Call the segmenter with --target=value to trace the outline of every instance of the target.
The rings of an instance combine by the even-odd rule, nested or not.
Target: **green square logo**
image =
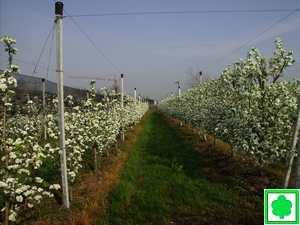
[[[264,224],[276,225],[285,224],[299,224],[299,189],[264,189]]]

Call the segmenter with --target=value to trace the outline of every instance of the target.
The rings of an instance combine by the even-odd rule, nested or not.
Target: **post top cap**
[[[61,2],[56,2],[55,5],[55,14],[58,15],[63,15],[63,3]]]

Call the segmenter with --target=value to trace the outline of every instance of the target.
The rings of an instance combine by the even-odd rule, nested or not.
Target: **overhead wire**
[[[69,17],[78,28],[85,36],[91,43],[101,54],[110,64],[113,68],[115,68],[118,73],[121,74],[121,72],[119,70],[108,58],[101,50],[84,31],[69,14],[65,9],[63,9],[64,11],[68,16],[63,16],[65,17]],[[71,78],[77,80],[78,82],[79,80],[75,78]],[[56,2],[56,0],[53,1]],[[82,81],[81,83],[83,83]]]
[[[257,13],[266,12],[284,12],[295,11],[291,9],[269,9],[271,10],[265,9],[267,10],[261,9],[263,10],[258,9],[254,9],[252,10],[203,10],[183,11],[168,11],[154,12],[156,11],[148,12],[137,12],[117,13],[106,13],[92,14],[72,15],[67,15],[70,17],[91,17],[110,16],[126,16],[145,15],[150,15],[169,14],[191,14],[210,13],[227,13],[225,12],[232,13],[250,13],[259,12]]]
[[[100,49],[92,40],[84,31],[75,21],[68,13],[66,10],[64,10],[68,16],[80,30],[92,44],[102,55],[111,65],[113,67],[121,74],[121,72],[119,70],[108,58]]]
[[[236,52],[240,49],[254,40],[260,36],[268,31],[282,21],[294,13],[300,10],[300,8],[297,9],[292,11],[292,12],[285,16],[269,27],[262,32],[257,35],[236,49],[225,56],[223,57],[219,60],[202,70],[203,71],[205,71],[214,66],[229,56]]]
[[[125,82],[126,80],[131,87],[132,85],[132,88],[135,88],[135,86],[131,84],[133,83],[129,82],[129,80],[125,77],[124,76]]]
[[[55,24],[53,24],[53,25],[48,36],[47,37],[41,52],[37,62],[38,63],[34,64],[35,66],[33,72],[31,76],[33,76],[34,73],[36,73],[36,68],[38,65],[44,51],[48,41],[51,34],[52,33],[54,32],[55,28]]]
[[[25,60],[20,60],[16,58],[14,58],[14,61],[16,61],[26,64],[35,66],[36,64],[24,61]],[[80,80],[75,78],[71,78],[73,79],[80,83],[85,84],[83,85],[88,85],[88,83],[83,82]],[[47,67],[37,65],[37,68],[48,69]],[[54,69],[49,68],[50,71],[56,72],[56,70]],[[9,57],[3,54],[0,54],[2,56],[6,58],[7,58]],[[68,75],[64,73],[63,75],[66,77],[70,77]]]
[[[46,81],[48,79],[48,75],[50,64],[51,57],[52,53],[52,50],[54,38],[54,34],[55,26],[52,33],[52,39],[50,49],[48,61],[47,71],[46,76]]]
[[[36,73],[36,69],[39,63],[44,51],[48,41],[51,34],[54,30],[55,28],[55,24],[53,24],[53,25],[48,36],[49,37],[47,37],[41,52],[39,56],[38,60],[36,64],[32,63],[34,64],[34,69],[31,76],[30,77],[27,83],[27,87],[26,85],[25,90],[27,90],[28,86],[31,81],[32,76],[33,78],[34,73]]]
[[[270,9],[262,10],[258,9],[248,10],[205,10],[183,11],[173,11],[151,12],[140,12],[118,13],[110,13],[92,14],[74,15],[70,15],[67,13],[68,15],[81,30],[82,30],[76,23],[73,19],[73,17],[90,17],[111,16],[124,16],[145,15],[149,15],[170,14],[189,14],[210,13],[251,13],[272,12],[292,12],[287,15],[262,32],[257,35],[245,43],[216,62],[209,66],[204,69],[203,71],[205,71],[214,66],[237,51],[257,38],[275,26],[283,20],[285,19],[297,11],[299,11],[300,8],[296,9]],[[98,49],[109,62],[115,67],[99,49]],[[82,31],[94,45],[95,45],[86,34]],[[126,81],[133,86],[128,80]],[[121,72],[116,68],[119,73]]]
[[[85,17],[108,16],[125,16],[144,15],[148,15],[171,14],[188,14],[211,13],[250,13],[273,12],[292,12],[287,15],[268,28],[251,39],[230,53],[223,57],[219,60],[203,70],[205,71],[212,67],[234,53],[243,47],[263,34],[294,13],[300,9],[300,8],[295,10],[289,9],[276,9],[256,10],[258,9],[250,10],[205,10],[183,11],[173,11],[151,12],[140,12],[118,13],[108,13],[96,14],[74,15],[70,15],[64,8],[64,12],[68,15],[63,17],[69,17],[80,30],[92,44],[101,54],[111,65],[111,66],[115,68],[118,73],[121,74],[119,70],[108,58],[92,40],[76,22],[73,18],[76,17]],[[47,69],[47,78],[48,76],[48,71],[51,70],[56,71],[49,68],[49,63],[47,68],[38,65],[46,44],[52,31],[52,29],[47,39],[37,63],[38,64],[30,63],[20,60],[16,60],[27,64],[34,65],[34,70],[32,76],[35,72],[37,67]],[[126,81],[133,87],[134,87],[129,81],[125,78]],[[79,82],[85,84],[85,83],[73,78]],[[1,56],[5,55],[0,54]]]
[[[22,63],[30,65],[34,65],[35,67],[35,64],[33,63],[28,62],[14,58],[14,61],[22,62]],[[8,56],[0,53],[0,55],[4,57],[9,58]],[[37,65],[38,68],[41,68],[46,69],[46,67],[39,66]]]

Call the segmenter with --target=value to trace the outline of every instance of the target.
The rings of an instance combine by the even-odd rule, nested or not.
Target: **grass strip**
[[[98,219],[97,224],[172,224],[259,224],[256,220],[262,218],[262,202],[258,201],[252,201],[247,194],[239,182],[229,185],[224,184],[224,182],[216,178],[207,176],[207,171],[214,167],[213,163],[204,157],[190,145],[185,142],[177,131],[173,129],[157,110],[151,108],[145,122],[145,126],[136,145],[132,149],[127,159],[125,168],[115,189],[113,190],[108,199],[109,205],[104,217]],[[237,189],[243,189],[242,191],[237,191]],[[233,181],[228,178],[229,182]]]

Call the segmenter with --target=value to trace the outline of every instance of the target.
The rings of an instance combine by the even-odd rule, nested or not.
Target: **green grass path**
[[[209,160],[202,157],[200,153],[194,150],[182,140],[178,131],[172,129],[156,109],[150,109],[149,113],[145,122],[145,127],[140,136],[139,140],[128,156],[125,168],[117,186],[111,194],[109,200],[110,207],[107,212],[104,218],[99,218],[98,224],[130,224],[134,225],[141,224],[236,224],[225,222],[238,215],[243,219],[244,213],[246,220],[249,209],[251,215],[251,206],[246,206],[243,196],[237,196],[235,189],[224,184],[215,179],[210,179],[202,174],[204,170],[212,166]],[[251,221],[236,221],[237,224],[251,224]]]

